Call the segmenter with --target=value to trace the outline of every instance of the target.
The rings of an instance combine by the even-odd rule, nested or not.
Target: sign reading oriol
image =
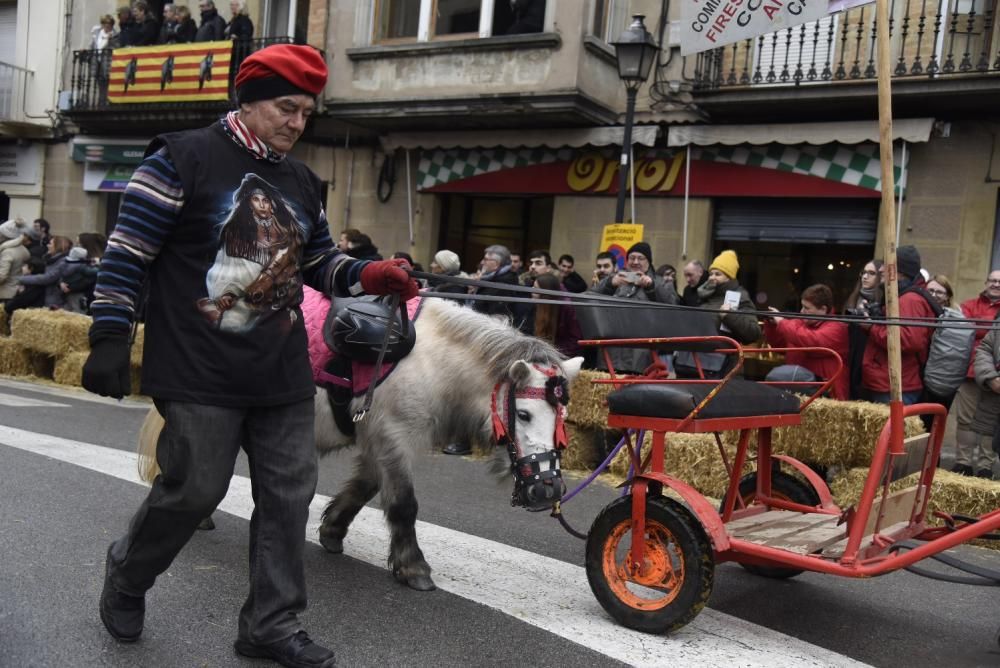
[[[230,40],[186,44],[121,48],[113,50],[108,86],[108,100],[113,103],[178,102],[201,101],[224,101],[229,99],[229,73],[233,44]]]

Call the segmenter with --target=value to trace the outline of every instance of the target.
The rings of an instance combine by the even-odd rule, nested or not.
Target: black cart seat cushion
[[[714,388],[713,384],[634,384],[608,394],[609,411],[613,414],[660,418],[683,419]],[[795,395],[776,388],[741,379],[733,379],[725,385],[697,416],[701,419],[793,414],[799,413],[800,399]]]

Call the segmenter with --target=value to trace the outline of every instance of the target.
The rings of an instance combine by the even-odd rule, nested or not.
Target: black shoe
[[[992,469],[980,469],[975,472],[975,477],[980,478],[988,479],[993,480],[993,473]]]
[[[336,664],[334,652],[311,641],[305,631],[299,631],[288,638],[274,643],[263,645],[254,644],[248,641],[240,639],[235,641],[234,646],[237,653],[243,656],[255,658],[268,658],[288,668],[333,668]]]
[[[144,596],[137,597],[121,593],[115,587],[110,579],[111,549],[109,546],[106,564],[106,575],[100,601],[100,617],[109,634],[120,642],[131,643],[138,640],[143,630],[145,605]]]
[[[470,455],[472,450],[470,445],[458,443],[450,443],[442,448],[442,452],[445,454],[454,455]]]
[[[959,464],[955,464],[951,469],[951,472],[966,476],[973,476],[973,470],[971,466]]]

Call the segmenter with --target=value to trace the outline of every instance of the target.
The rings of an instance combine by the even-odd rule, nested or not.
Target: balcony
[[[828,17],[685,58],[685,77],[693,88],[697,103],[715,118],[740,117],[772,118],[807,112],[835,111],[841,117],[864,117],[873,111],[876,81],[876,42],[879,32],[873,3]],[[893,0],[889,28],[893,66],[894,112],[949,113],[952,117],[983,110],[984,105],[1000,103],[1000,37],[996,20],[997,0]],[[830,106],[835,97],[836,109]]]
[[[34,78],[34,71],[12,64],[0,61],[0,124],[19,124],[30,123],[24,111],[25,95]],[[44,125],[49,126],[48,121]]]
[[[139,50],[155,53],[139,57],[149,59],[152,65],[131,65],[138,70],[141,84],[143,73],[147,74],[145,81],[156,79],[159,84],[160,95],[155,90],[135,102],[115,88],[116,75],[121,77],[126,66],[119,61],[122,50],[74,50],[69,106],[62,112],[85,132],[111,132],[118,134],[140,132],[146,135],[164,130],[176,130],[200,126],[210,122],[231,107],[233,81],[241,63],[248,55],[270,44],[291,42],[288,37],[272,37],[226,43],[222,48],[228,58],[228,66],[214,66],[208,61],[209,72],[207,78],[203,60],[200,85],[214,76],[214,100],[208,95],[171,95],[167,83],[179,85],[184,77],[172,75],[173,67],[180,68],[186,50],[200,45],[177,44]],[[133,73],[131,81],[135,91],[135,77]],[[207,99],[191,100],[194,96]]]

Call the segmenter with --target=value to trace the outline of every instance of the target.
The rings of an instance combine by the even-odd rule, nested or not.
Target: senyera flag
[[[175,102],[229,100],[229,74],[233,43],[229,40],[143,47],[120,48],[113,50],[108,90],[108,101],[116,103]]]
[[[682,0],[681,11],[681,55],[689,55],[748,39],[819,19],[827,14],[842,11],[874,0],[833,0],[829,1],[805,0]]]

